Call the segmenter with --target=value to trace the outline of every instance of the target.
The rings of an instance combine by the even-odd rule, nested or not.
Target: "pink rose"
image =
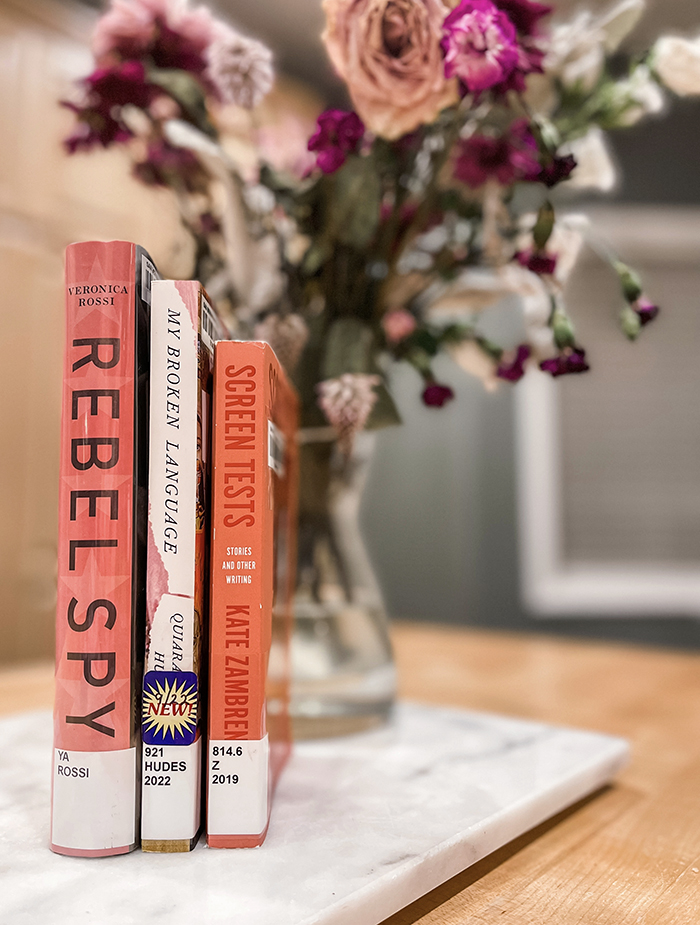
[[[440,0],[323,0],[327,23],[323,39],[333,65],[347,85],[356,110],[369,130],[387,139],[396,139],[433,120],[442,109],[459,101],[457,80],[446,78],[440,42],[443,22],[450,9]]]
[[[396,309],[386,313],[382,318],[381,322],[386,338],[390,343],[397,344],[413,333],[417,326],[416,319],[411,313],[404,309]]]

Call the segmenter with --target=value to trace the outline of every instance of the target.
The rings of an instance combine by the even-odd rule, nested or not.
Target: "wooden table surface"
[[[630,739],[633,759],[614,784],[506,846],[385,921],[384,925],[593,925],[700,925],[700,655],[577,641],[396,623],[393,633],[399,671],[400,697],[486,711],[601,731]],[[0,714],[51,705],[53,667],[43,663],[0,672]]]

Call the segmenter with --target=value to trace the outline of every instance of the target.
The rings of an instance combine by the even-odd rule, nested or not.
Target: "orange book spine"
[[[278,427],[274,421],[277,384],[284,376],[270,347],[261,343],[221,342],[216,345],[214,384],[212,506],[209,732],[207,787],[207,840],[210,847],[250,847],[262,844],[267,831],[274,778],[289,750],[289,728],[284,716],[268,717],[266,695],[273,630],[273,605],[276,561],[284,558],[286,586],[281,595],[289,603],[290,558],[294,544],[287,530],[281,556],[275,540],[276,502],[281,496],[277,485],[286,486],[295,475],[295,397],[290,398]],[[272,433],[280,434],[286,466],[271,459]],[[275,702],[286,707],[287,696],[277,681]],[[270,744],[270,718],[277,744]],[[290,493],[288,487],[284,501],[287,512]],[[284,632],[276,634],[284,647]],[[284,468],[285,479],[275,472]]]
[[[155,268],[143,250],[127,242],[88,242],[69,246],[66,253],[66,328],[60,460],[56,676],[52,794],[51,848],[59,854],[101,856],[126,853],[136,847],[140,745],[138,717],[145,608],[145,533],[147,456],[148,306]]]

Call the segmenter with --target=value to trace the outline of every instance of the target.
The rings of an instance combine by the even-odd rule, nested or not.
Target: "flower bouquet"
[[[436,380],[434,358],[443,351],[489,386],[517,381],[533,366],[555,377],[588,371],[590,361],[566,309],[565,283],[583,243],[592,245],[620,281],[620,329],[632,341],[658,313],[633,268],[597,241],[584,218],[561,211],[569,189],[613,187],[614,171],[603,136],[662,110],[670,94],[700,94],[700,42],[664,36],[649,53],[627,61],[618,48],[643,13],[644,0],[624,0],[599,16],[584,10],[568,21],[557,21],[555,8],[533,0],[322,0],[327,23],[322,38],[333,66],[346,85],[352,110],[327,109],[297,151],[281,153],[267,142],[259,105],[274,84],[272,54],[266,47],[214,18],[206,8],[170,0],[113,0],[92,37],[96,68],[82,83],[76,100],[64,103],[75,113],[76,129],[65,143],[70,153],[120,144],[131,152],[134,174],[142,183],[172,189],[193,242],[193,271],[227,314],[234,336],[268,340],[299,387],[305,433],[331,432],[340,456],[348,456],[357,433],[399,421],[385,378],[391,360],[409,364],[419,373],[423,402],[437,408],[453,398],[452,388]],[[329,448],[307,455],[308,484],[302,479],[301,561],[312,560],[304,524],[324,535],[331,550],[347,547],[317,497],[332,494]],[[513,342],[496,343],[483,332],[484,313],[511,292],[521,296],[521,336]],[[337,569],[342,598],[357,601],[353,564]],[[320,601],[317,575],[309,595]]]

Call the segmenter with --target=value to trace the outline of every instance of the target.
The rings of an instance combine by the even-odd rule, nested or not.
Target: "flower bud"
[[[642,326],[640,317],[630,305],[625,306],[620,315],[620,322],[622,330],[630,341],[636,340],[638,336]]]
[[[560,309],[556,309],[551,322],[551,327],[553,332],[556,345],[560,350],[567,348],[573,348],[575,345],[575,334],[572,322],[566,314]]]

